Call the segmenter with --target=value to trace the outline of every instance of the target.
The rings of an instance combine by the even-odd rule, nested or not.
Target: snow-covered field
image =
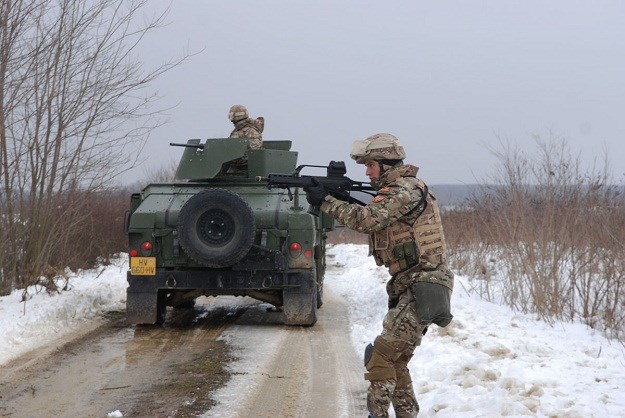
[[[518,314],[505,307],[486,302],[464,291],[467,278],[457,277],[452,302],[453,322],[446,328],[431,327],[409,365],[422,416],[452,417],[543,416],[556,417],[625,417],[625,350],[619,342],[609,340],[583,325],[557,322],[552,326],[529,315]],[[327,262],[336,268],[327,277],[327,283],[349,300],[353,324],[352,340],[359,352],[379,334],[387,304],[385,286],[388,275],[385,269],[376,267],[372,259],[366,259],[367,247],[356,245],[338,245],[329,252],[335,256]]]
[[[466,278],[459,277],[454,290],[452,312],[456,318],[447,329],[431,328],[409,364],[421,408],[421,416],[454,417],[495,417],[499,416],[618,417],[625,416],[625,350],[619,342],[612,341],[580,324],[558,323],[549,325],[528,315],[518,314],[505,307],[486,302],[464,291]],[[107,311],[124,309],[127,259],[123,257],[108,267],[76,274],[70,280],[70,290],[53,296],[30,289],[31,299],[21,303],[21,290],[0,299],[0,364],[70,333]],[[367,257],[366,245],[336,245],[329,250],[326,285],[349,301],[352,326],[352,340],[358,354],[381,330],[381,323],[386,310],[385,282],[388,277],[386,271],[375,266],[372,259]]]

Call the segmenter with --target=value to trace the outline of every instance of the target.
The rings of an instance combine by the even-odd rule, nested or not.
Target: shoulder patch
[[[382,193],[387,193],[391,191],[393,189],[390,187],[385,187],[381,189],[378,191]]]
[[[372,200],[373,203],[378,203],[385,199],[385,198],[389,196],[378,194]]]

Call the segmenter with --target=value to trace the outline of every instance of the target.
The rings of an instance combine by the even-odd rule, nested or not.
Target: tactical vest
[[[427,192],[424,203],[385,229],[372,233],[369,238],[370,252],[374,257],[377,265],[384,265],[388,267],[391,275],[425,262],[436,266],[445,262],[446,247],[440,213],[437,203],[433,194]],[[422,180],[413,178],[417,186],[424,194],[427,189]]]

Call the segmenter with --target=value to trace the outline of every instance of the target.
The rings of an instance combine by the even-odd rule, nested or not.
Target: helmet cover
[[[230,109],[228,116],[228,117],[231,122],[235,123],[241,120],[248,118],[249,116],[248,112],[245,106],[239,105],[233,105]]]
[[[406,156],[403,147],[395,136],[387,133],[380,133],[371,136],[363,140],[354,141],[350,157],[360,164],[364,164],[366,160],[372,160],[376,161],[383,160],[403,160]]]

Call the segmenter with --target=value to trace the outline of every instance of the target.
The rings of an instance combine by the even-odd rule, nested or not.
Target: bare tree
[[[88,220],[82,196],[103,188],[118,174],[132,165],[149,132],[160,123],[159,111],[153,109],[156,96],[147,92],[150,82],[183,61],[188,55],[166,62],[154,69],[145,72],[135,52],[146,35],[162,26],[166,11],[149,19],[143,13],[147,0],[0,0],[0,177],[2,182],[0,200],[0,228],[2,232],[0,248],[0,291],[27,284],[42,273],[51,262],[57,244],[65,242],[68,236],[65,232]]]
[[[149,166],[144,169],[143,174],[142,184],[151,183],[167,182],[171,182],[175,180],[175,176],[176,172],[179,162],[173,159],[169,159],[169,160],[163,163],[158,166]]]

